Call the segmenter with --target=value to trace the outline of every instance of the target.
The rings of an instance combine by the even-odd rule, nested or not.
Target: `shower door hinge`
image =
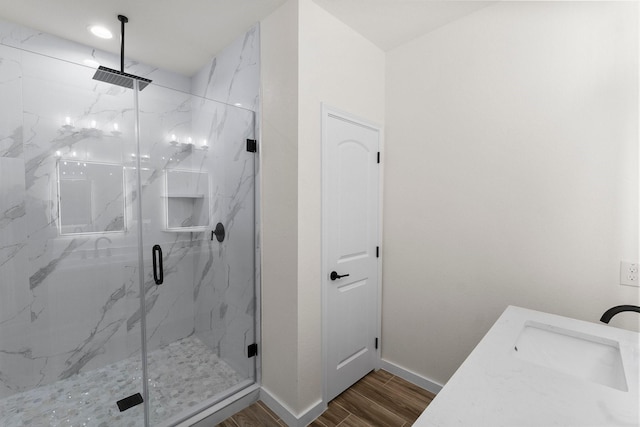
[[[378,339],[376,336],[375,341],[375,349],[378,349]]]
[[[379,246],[377,246],[376,249],[376,258],[379,258]]]
[[[247,348],[247,354],[248,358],[250,358],[258,355],[258,347],[257,343],[252,343],[254,344],[250,344]]]
[[[246,142],[246,151],[249,152],[253,152],[253,153],[257,152],[257,140],[253,139],[247,139]]]
[[[380,161],[380,153],[378,150],[377,155],[377,162],[379,165]]]
[[[122,412],[133,407],[143,403],[143,399],[141,393],[137,393],[120,400],[116,402],[119,410]]]

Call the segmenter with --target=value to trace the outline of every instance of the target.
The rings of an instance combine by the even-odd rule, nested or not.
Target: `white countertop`
[[[414,425],[419,427],[434,426],[506,426],[510,427],[523,426],[640,426],[639,374],[640,354],[640,334],[606,325],[586,322],[517,307],[509,306],[506,310],[419,418]],[[619,372],[619,385],[605,385],[607,381],[583,379],[568,373],[527,360],[523,346],[516,350],[524,327],[534,331],[544,331],[545,324],[550,330],[575,331],[576,336],[596,338],[611,349],[618,347],[624,373]],[[574,357],[577,366],[589,357]],[[547,334],[562,337],[567,335]]]

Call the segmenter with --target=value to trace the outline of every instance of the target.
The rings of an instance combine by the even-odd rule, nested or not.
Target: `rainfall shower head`
[[[144,89],[152,80],[130,74],[124,72],[124,54],[125,32],[125,25],[128,21],[127,17],[123,15],[118,15],[118,19],[121,23],[121,69],[120,71],[109,68],[103,66],[99,66],[92,79],[128,88],[134,88],[134,80],[138,80],[138,90],[140,91]]]
[[[99,66],[92,79],[128,88],[133,88],[133,81],[138,79],[138,90],[144,89],[152,80],[141,77],[116,70],[102,66]]]

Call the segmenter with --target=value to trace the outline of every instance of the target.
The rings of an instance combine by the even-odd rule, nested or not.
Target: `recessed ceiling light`
[[[105,39],[110,39],[114,36],[113,35],[108,29],[102,26],[98,25],[93,25],[88,27],[89,31],[96,36]]]

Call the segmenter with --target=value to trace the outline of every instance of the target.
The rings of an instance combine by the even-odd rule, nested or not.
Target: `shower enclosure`
[[[95,69],[14,48],[0,45],[0,324],[0,424],[4,427],[30,425],[150,426],[173,425],[256,382],[256,358],[253,354],[256,332],[255,241],[255,153],[247,151],[247,140],[254,139],[255,117],[251,111],[152,84],[140,92],[92,80]]]

